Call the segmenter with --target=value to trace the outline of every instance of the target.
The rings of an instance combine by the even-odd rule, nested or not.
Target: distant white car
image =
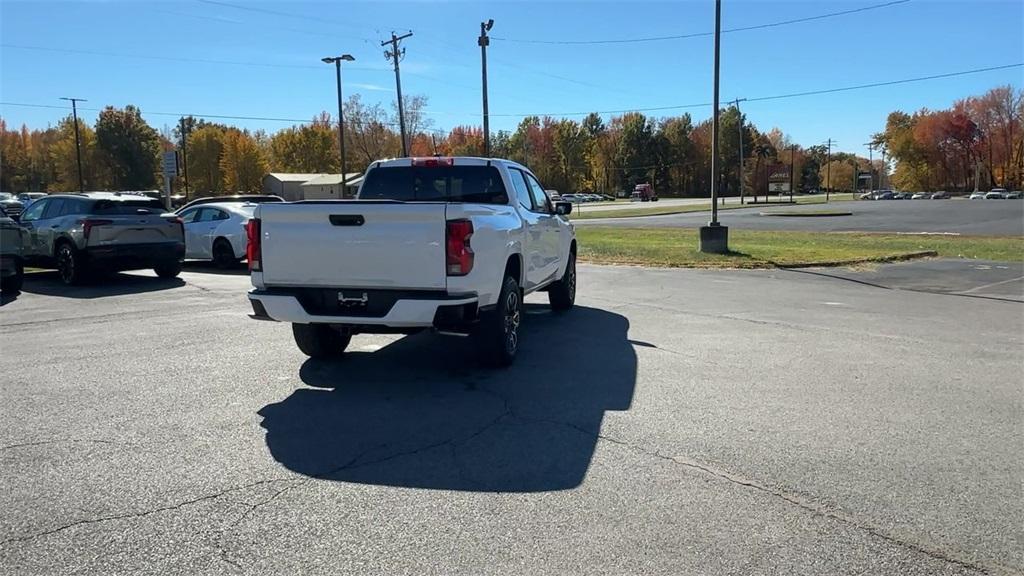
[[[917,192],[919,193],[914,193],[911,197],[912,200],[927,199],[929,199],[931,195],[927,193],[923,192]]]
[[[228,268],[233,266],[246,256],[247,241],[246,224],[253,216],[257,204],[245,202],[224,202],[203,204],[181,210],[179,214],[184,224],[186,250],[185,259],[213,260],[219,268]]]
[[[1004,199],[1007,192],[1005,189],[999,188],[995,188],[984,194],[984,199]]]
[[[974,200],[985,199],[987,193],[978,191],[980,192],[974,192],[970,194],[969,198],[970,200]]]
[[[931,199],[949,199],[950,197],[949,193],[945,191],[940,191],[931,195]]]

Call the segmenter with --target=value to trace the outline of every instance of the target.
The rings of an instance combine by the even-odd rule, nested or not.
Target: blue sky
[[[495,19],[489,51],[491,130],[514,129],[522,115],[632,109],[707,103],[712,97],[712,37],[636,43],[561,45],[521,43],[510,40],[595,40],[677,35],[712,31],[715,5],[709,0],[647,3],[635,2],[254,2],[247,0],[159,2],[137,1],[54,2],[1,0],[0,11],[0,101],[61,106],[60,96],[87,98],[82,116],[92,123],[100,106],[135,104],[157,129],[177,121],[155,112],[305,119],[336,106],[333,70],[319,58],[348,51],[358,59],[345,67],[345,92],[391,106],[395,79],[378,43],[392,32],[413,31],[401,69],[404,93],[427,95],[434,128],[480,123],[480,54],[476,41],[481,20]],[[722,35],[721,100],[760,97],[924,76],[1024,62],[1024,2],[913,0],[887,7],[804,23]],[[866,90],[744,103],[743,112],[764,131],[776,125],[804,146],[837,139],[836,149],[864,153],[869,136],[882,128],[889,111],[947,107],[955,100],[1003,84],[1024,85],[1024,68],[1018,68]],[[756,25],[878,5],[888,0],[848,2],[723,1],[723,29]],[[0,111],[9,124],[41,127],[58,122],[65,110],[4,105]],[[225,120],[236,125],[272,131],[290,125],[286,122]],[[689,112],[697,122],[710,114],[710,106],[648,113],[657,116]]]

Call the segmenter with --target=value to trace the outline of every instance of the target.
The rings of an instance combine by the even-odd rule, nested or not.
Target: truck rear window
[[[508,196],[499,171],[494,166],[441,166],[437,167],[398,166],[376,168],[369,171],[359,194],[359,200],[383,200],[495,204],[508,204]]]
[[[158,199],[144,200],[108,200],[104,199],[94,202],[90,213],[98,215],[127,215],[138,214],[142,210],[157,214],[165,212],[164,204]]]

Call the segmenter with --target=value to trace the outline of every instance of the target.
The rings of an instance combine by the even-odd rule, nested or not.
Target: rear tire
[[[155,273],[161,278],[166,279],[176,278],[180,273],[182,269],[182,263],[176,260],[175,261],[167,262],[159,265],[154,268]]]
[[[84,283],[87,277],[88,272],[82,258],[77,250],[69,243],[69,242],[63,241],[57,247],[56,254],[57,268],[62,282],[66,285],[79,285]]]
[[[15,263],[15,274],[6,278],[0,280],[0,292],[7,294],[13,294],[20,293],[23,285],[24,272],[23,265],[20,261]]]
[[[294,341],[303,354],[316,359],[327,359],[341,356],[351,341],[351,335],[343,334],[325,324],[302,324],[292,323]]]
[[[552,310],[559,312],[568,311],[574,306],[576,291],[576,255],[570,252],[566,270],[561,279],[551,284],[548,290],[549,302]]]
[[[503,282],[498,301],[495,308],[482,314],[477,332],[485,363],[495,367],[506,367],[513,363],[519,348],[519,334],[522,312],[522,296],[517,280],[511,276],[506,276]]]
[[[230,242],[223,238],[219,238],[214,242],[213,249],[213,261],[218,268],[225,269],[233,268],[237,265],[239,260],[234,254],[234,250]]]

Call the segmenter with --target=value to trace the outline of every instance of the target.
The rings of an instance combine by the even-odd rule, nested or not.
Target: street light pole
[[[480,22],[481,32],[478,43],[481,49],[482,75],[482,89],[483,123],[484,157],[490,157],[489,120],[488,93],[488,86],[486,49],[489,44],[489,38],[486,33],[492,28],[494,23],[493,19],[490,19],[486,22]]]
[[[79,129],[77,115],[77,102],[80,101],[85,102],[85,99],[62,97],[60,99],[72,102],[73,112],[74,131],[76,148],[77,174],[80,192],[84,193],[84,184],[82,167]]]
[[[347,184],[346,177],[346,160],[344,128],[341,65],[342,61],[355,61],[354,57],[349,54],[345,54],[337,57],[326,57],[321,59],[325,63],[334,63],[336,68],[336,77],[338,108],[340,167],[340,172],[342,176],[341,189],[341,197],[344,198]]]
[[[713,70],[713,115],[712,138],[711,177],[711,191],[712,219],[708,225],[700,228],[700,251],[707,253],[728,253],[728,228],[720,225],[717,218],[718,212],[717,204],[719,181],[719,104],[720,37],[721,25],[721,0],[716,0],[715,5],[714,61]]]

